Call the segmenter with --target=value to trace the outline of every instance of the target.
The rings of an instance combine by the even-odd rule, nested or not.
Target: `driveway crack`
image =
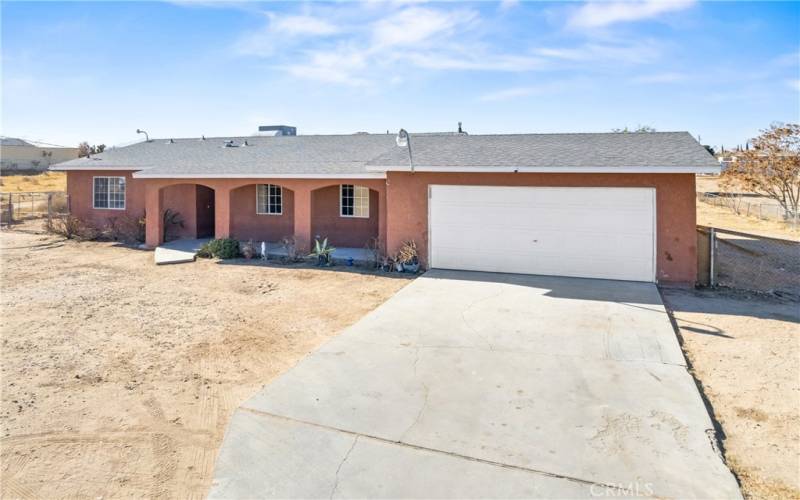
[[[426,383],[422,383],[424,391],[424,396],[423,403],[418,412],[414,421],[402,434],[398,440],[399,442],[403,442],[407,434],[417,425],[421,418],[424,412],[428,405],[430,390]]]
[[[339,480],[339,474],[344,464],[348,459],[350,455],[357,443],[360,436],[356,435],[351,446],[339,464],[336,470],[335,475],[335,481],[333,487],[329,496],[329,500],[333,498],[338,488]]]
[[[468,304],[461,312],[461,318],[464,325],[476,336],[486,343],[490,351],[494,351],[494,347],[487,337],[482,334],[467,321],[465,314],[478,304],[495,298],[503,294],[505,290],[501,287],[498,292],[489,296],[478,299]]]

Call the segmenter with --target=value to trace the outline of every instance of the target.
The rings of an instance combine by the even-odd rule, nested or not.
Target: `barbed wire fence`
[[[16,223],[34,219],[45,219],[49,221],[56,217],[64,216],[69,213],[69,198],[66,192],[60,191],[52,192],[0,192],[0,226],[9,227]]]

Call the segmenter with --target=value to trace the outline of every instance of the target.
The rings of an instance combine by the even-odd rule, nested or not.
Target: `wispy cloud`
[[[274,14],[270,14],[270,29],[277,34],[284,34],[292,36],[297,35],[323,36],[337,33],[340,31],[338,27],[323,19],[307,15],[278,16]]]
[[[792,80],[789,80],[786,82],[789,87],[790,88],[796,91],[800,92],[800,79],[796,79]]]
[[[398,80],[397,73],[404,68],[435,70],[490,71],[499,72],[522,72],[540,69],[546,61],[542,57],[529,53],[509,53],[497,50],[481,41],[479,36],[471,36],[481,25],[483,20],[477,10],[469,8],[434,7],[417,5],[391,4],[377,12],[372,5],[358,9],[352,6],[339,10],[337,19],[331,22],[327,16],[315,15],[308,7],[302,15],[268,14],[268,23],[263,29],[243,35],[235,44],[236,52],[241,55],[256,56],[278,60],[276,66],[283,69],[293,77],[351,86],[366,86],[381,80],[391,83]],[[344,24],[348,29],[339,28]]]
[[[291,77],[357,87],[395,83],[401,73],[404,80],[422,77],[432,71],[461,71],[518,73],[580,68],[584,72],[610,64],[649,64],[659,59],[662,51],[660,43],[649,38],[620,39],[606,36],[599,40],[554,46],[537,47],[535,43],[506,44],[501,42],[503,31],[508,27],[508,14],[503,11],[514,6],[501,5],[493,12],[455,4],[426,4],[382,3],[376,4],[346,4],[333,8],[328,5],[306,4],[298,11],[265,13],[266,23],[261,29],[243,34],[234,45],[237,54],[268,59]],[[580,9],[594,8],[590,3]],[[627,4],[638,9],[639,3]]]
[[[688,9],[695,4],[695,0],[643,0],[634,2],[625,1],[605,2],[596,1],[586,3],[574,11],[567,21],[567,25],[572,28],[600,28],[623,22],[631,22],[655,18],[663,14]]]
[[[414,7],[405,9],[391,16],[379,20],[372,25],[372,37],[375,48],[415,45],[437,37],[452,35],[456,29],[462,30],[479,18],[477,12],[470,10],[445,11],[427,8]]]
[[[585,62],[590,61],[599,62],[610,61],[628,63],[645,63],[655,61],[660,55],[660,49],[657,43],[647,40],[638,40],[633,42],[613,44],[597,43],[587,43],[571,47],[542,47],[534,50],[537,55],[548,58],[576,62]]]

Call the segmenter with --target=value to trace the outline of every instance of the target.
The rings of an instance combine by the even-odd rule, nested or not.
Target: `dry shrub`
[[[294,236],[287,236],[281,239],[281,245],[284,249],[286,254],[285,258],[287,262],[299,262],[303,260],[303,256],[301,254],[298,250],[296,240]]]
[[[96,239],[98,236],[98,231],[94,228],[75,216],[67,214],[63,216],[51,217],[47,223],[47,230],[53,233],[61,235],[68,239],[73,239],[81,241]]]
[[[52,212],[59,213],[66,213],[68,210],[68,202],[66,196],[53,196],[51,200],[51,208]]]
[[[105,231],[105,236],[113,240],[131,243],[144,242],[146,234],[145,228],[146,228],[144,215],[138,218],[127,215],[112,217],[108,218],[108,222]]]

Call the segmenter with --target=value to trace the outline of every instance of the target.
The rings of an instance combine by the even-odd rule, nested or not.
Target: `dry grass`
[[[744,495],[749,498],[800,498],[800,363],[800,306],[797,302],[785,301],[763,296],[741,294],[728,291],[702,291],[664,290],[665,305],[671,309],[680,329],[684,350],[692,366],[693,375],[699,380],[725,435],[726,461],[739,478]]]
[[[784,222],[775,220],[766,220],[737,214],[727,208],[714,206],[703,202],[697,201],[697,224],[755,234],[762,236],[800,241],[800,227],[794,228]]]
[[[173,266],[154,266],[152,253],[105,243],[80,243],[14,229],[1,233],[3,293],[0,297],[2,348],[0,420],[2,435],[0,496],[4,498],[87,498],[112,497],[203,498],[208,490],[218,447],[230,415],[238,405],[317,346],[377,306],[407,283],[407,279],[339,270],[253,265],[225,265],[209,260]]]
[[[66,174],[63,172],[52,172],[48,171],[38,174],[14,175],[3,175],[0,179],[0,191],[5,192],[37,192],[66,191]]]

